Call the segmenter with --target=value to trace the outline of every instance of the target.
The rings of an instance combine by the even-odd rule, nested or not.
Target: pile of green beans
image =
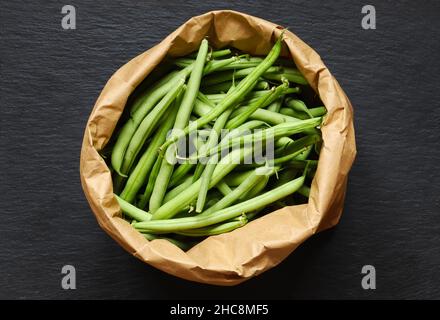
[[[327,111],[322,104],[312,92],[306,80],[300,72],[280,56],[282,45],[282,35],[265,57],[255,57],[232,48],[212,49],[205,38],[197,51],[184,57],[166,59],[167,72],[149,86],[141,84],[130,98],[126,109],[127,117],[123,116],[106,150],[112,156],[104,157],[112,172],[114,192],[124,218],[148,240],[165,239],[186,250],[205,237],[232,231],[261,216],[282,206],[308,202],[310,186],[317,165],[321,143],[320,125]],[[178,147],[183,142],[187,143],[183,155]],[[151,82],[153,74],[145,80]],[[257,161],[256,154],[262,155]]]

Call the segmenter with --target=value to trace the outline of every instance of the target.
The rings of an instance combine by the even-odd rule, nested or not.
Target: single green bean
[[[250,100],[255,98],[259,98],[271,92],[271,90],[261,90],[259,91],[252,91],[243,99],[246,100]],[[218,103],[222,100],[226,98],[227,94],[228,93],[221,93],[217,94],[207,94],[205,95],[207,99],[214,103]]]
[[[307,85],[308,83],[306,79],[304,77],[298,70],[291,68],[283,68],[281,72],[271,73],[266,73],[262,76],[266,79],[279,81],[283,81],[283,79],[287,79],[290,82],[296,83],[298,84]]]
[[[262,62],[262,58],[239,58],[231,64],[226,65],[221,68],[217,69],[220,71],[229,70],[236,70],[254,67],[258,66],[258,64]],[[182,68],[186,67],[194,63],[194,60],[189,58],[179,58],[174,61],[174,64]],[[223,61],[221,60],[216,60],[219,61]]]
[[[224,181],[220,181],[216,186],[217,189],[225,196],[232,192],[232,190]]]
[[[304,185],[302,187],[298,189],[298,193],[308,198],[310,194],[310,188],[308,186]]]
[[[176,121],[174,125],[174,129],[182,129],[187,126],[188,121],[199,89],[208,50],[208,41],[204,38],[201,43],[197,57],[192,71],[189,78],[186,90],[177,115]]]
[[[208,53],[208,58],[212,58],[212,59],[226,56],[231,54],[233,52],[229,49],[221,49],[217,50],[213,50]],[[197,55],[198,52],[194,52],[194,53],[188,55],[188,59],[189,58],[195,59]]]
[[[306,113],[309,117],[309,118],[313,118],[313,116],[310,112],[308,108],[305,103],[301,100],[297,99],[293,99],[289,98],[290,99],[286,99],[286,105],[291,108],[295,110],[295,111],[302,112]]]
[[[196,229],[192,229],[181,231],[175,232],[178,234],[187,236],[192,237],[211,236],[225,233],[230,232],[245,225],[248,221],[246,215],[242,215],[239,219],[233,220],[229,222],[219,224]]]
[[[250,176],[254,173],[254,168],[253,170],[237,172],[234,172],[227,176],[226,176],[224,180],[228,186],[233,187],[235,187],[241,184]]]
[[[221,49],[219,50],[215,50],[210,52],[209,54],[210,58],[214,58],[213,59],[226,56],[231,54],[232,53],[230,49]]]
[[[165,194],[163,202],[165,203],[171,200],[178,195],[192,184],[192,177],[188,176],[183,182],[172,189]]]
[[[162,160],[162,158],[161,157],[157,157],[157,158],[152,169],[151,170],[144,193],[138,203],[138,207],[142,209],[145,209],[150,198],[154,187],[154,184],[157,178],[157,176],[159,172]]]
[[[245,200],[250,199],[260,194],[266,187],[268,183],[270,177],[266,175],[254,186],[254,187],[247,192],[241,195],[240,199],[244,199]]]
[[[280,109],[283,103],[284,97],[285,96],[281,96],[280,98],[273,102],[268,106],[267,110],[273,112],[279,112]]]
[[[151,214],[140,209],[124,200],[115,194],[114,195],[120,206],[122,212],[131,218],[136,220],[137,221],[146,221],[151,219]]]
[[[198,213],[202,212],[205,205],[206,197],[209,189],[210,183],[210,181],[214,172],[216,166],[215,162],[212,162],[208,161],[208,163],[205,167],[201,176],[201,184],[198,195],[196,205],[196,212]]]
[[[291,108],[281,108],[280,112],[282,112],[285,114],[293,115],[295,118],[302,119],[307,119],[309,115],[299,112],[296,111]],[[324,116],[327,112],[326,108],[323,106],[320,107],[310,108],[309,111],[310,114],[314,117]]]
[[[230,89],[234,82],[228,81],[227,82],[223,82],[218,84],[206,87],[202,87],[202,91],[206,94],[213,94],[220,93],[224,92],[225,93]],[[254,90],[268,90],[270,87],[269,83],[266,81],[258,81],[254,88]],[[202,82],[203,84],[203,79]]]
[[[290,108],[282,107],[279,111],[280,114],[288,116],[293,117],[300,119],[304,119],[309,117],[305,116],[307,117],[304,117],[298,112]]]
[[[193,244],[186,242],[182,241],[172,238],[160,236],[155,235],[148,233],[141,232],[144,237],[148,240],[151,241],[156,240],[160,240],[160,239],[168,241],[176,246],[182,250],[185,251],[191,248]]]
[[[255,67],[250,67],[252,68],[248,68],[235,71],[235,70],[220,71],[218,72],[214,75],[204,78],[203,83],[204,86],[209,86],[221,83],[226,81],[230,81],[233,79],[240,79],[244,78],[254,71]],[[283,69],[281,67],[273,66],[269,68],[268,68],[266,72],[271,74],[274,73],[279,72]]]
[[[289,145],[294,142],[294,140],[288,137],[281,137],[281,138],[276,140],[274,146],[279,149],[284,151],[288,145]]]

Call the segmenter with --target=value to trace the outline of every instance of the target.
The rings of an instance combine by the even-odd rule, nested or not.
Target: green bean
[[[142,147],[146,140],[157,126],[159,120],[174,100],[179,94],[184,87],[184,77],[178,82],[177,82],[176,86],[167,93],[164,97],[145,118],[144,118],[131,139],[124,155],[124,158],[121,169],[121,172],[125,174],[128,173],[132,166],[135,159]]]
[[[174,170],[169,183],[168,187],[173,187],[180,183],[182,180],[194,166],[194,164],[198,161],[185,161],[179,165],[176,170]],[[200,135],[196,135],[197,141],[196,150],[189,156],[191,157],[197,154],[197,151],[201,149],[199,148],[205,144],[201,141]]]
[[[272,125],[276,125],[289,122],[297,122],[301,120],[294,117],[283,115],[279,113],[270,111],[265,109],[257,109],[250,117],[250,119],[266,121],[268,123]],[[245,111],[247,107],[241,107],[236,109],[235,109],[234,113],[230,116],[233,117],[240,113]]]
[[[234,172],[226,176],[224,180],[227,185],[231,187],[235,187],[241,184],[250,176],[254,173],[254,168],[253,170],[247,171],[238,172]]]
[[[161,157],[157,157],[157,158],[152,169],[151,170],[144,193],[141,198],[138,204],[138,208],[145,209],[147,204],[148,203],[150,198],[153,191],[154,185],[161,166],[162,159]]]
[[[293,117],[300,119],[304,119],[309,117],[304,117],[298,112],[290,108],[282,107],[284,108],[280,108],[279,112],[280,114],[288,116]]]
[[[194,200],[195,200],[199,191],[201,184],[200,178],[185,190],[178,196],[164,204],[153,213],[153,219],[165,219],[170,218],[177,214],[181,209],[188,205]],[[210,183],[210,187],[215,186],[220,181],[240,163],[242,159],[250,155],[254,151],[253,148],[245,148],[241,149],[237,149],[232,151],[220,160],[215,169]]]
[[[183,191],[192,184],[192,177],[188,176],[182,183],[178,185],[174,188],[169,191],[165,194],[163,202],[165,203],[169,201],[180,194]]]
[[[113,169],[121,176],[125,176],[125,173],[120,172],[126,150],[134,133],[144,118],[155,105],[161,99],[180,82],[182,78],[186,78],[189,74],[191,72],[192,66],[190,66],[180,71],[169,81],[158,87],[154,91],[153,89],[144,102],[141,107],[138,107],[121,129],[113,149],[111,161]]]
[[[268,127],[270,126],[266,123],[262,121],[258,120],[252,120],[246,122],[239,126],[229,131],[221,140],[222,141],[226,141],[233,138],[241,136],[247,134],[251,132],[251,130],[263,127]]]
[[[311,160],[304,161],[308,158],[313,146],[309,145],[311,146],[306,147],[305,151],[302,152],[293,158],[295,159],[284,163],[285,170],[281,171],[279,178],[275,183],[275,187],[279,186],[284,183],[293,179],[296,177],[299,171],[298,169],[303,169],[308,165],[309,167],[317,165],[317,161]]]
[[[304,152],[307,151],[308,147],[319,141],[321,139],[319,135],[309,135],[311,136],[306,136],[299,139],[295,141],[288,146],[286,151],[284,152],[287,154],[281,157],[278,157],[273,160],[273,165],[278,165],[283,163],[294,159],[299,155]]]
[[[237,127],[244,123],[256,110],[264,108],[277,99],[286,92],[289,87],[288,83],[284,83],[260,97],[255,103],[248,106],[246,110],[230,120],[226,125],[226,129],[232,129]]]
[[[217,189],[225,196],[232,192],[231,188],[223,181],[220,181],[216,186]]]
[[[187,126],[188,121],[192,111],[195,100],[199,91],[200,83],[208,50],[208,43],[206,39],[204,39],[201,44],[199,50],[195,63],[188,82],[187,89],[183,97],[174,125],[174,130],[180,130]],[[161,205],[173,171],[174,166],[167,161],[163,161],[157,178],[154,187],[153,192],[150,198],[149,207],[150,210],[153,214]]]
[[[203,76],[208,75],[219,70],[220,70],[229,64],[234,62],[237,61],[237,57],[231,57],[231,58],[220,60],[214,60],[207,62],[203,70]]]
[[[183,129],[187,124],[199,89],[206,58],[208,51],[208,41],[205,39],[203,39],[201,44],[199,50],[194,66],[188,81],[187,88],[184,95],[182,102],[177,115],[176,121],[174,125],[174,129]]]
[[[150,142],[148,147],[140,159],[133,171],[130,175],[124,188],[120,196],[122,198],[130,203],[132,203],[137,193],[141,187],[154,164],[157,157],[157,149],[166,139],[166,135],[171,128],[175,119],[178,105],[175,108],[167,110],[164,116],[164,121],[155,135]]]
[[[258,66],[258,64],[262,62],[263,58],[252,58],[246,59],[248,58],[242,58],[238,57],[238,59],[232,63],[224,66],[218,69],[219,71],[230,70],[242,69],[254,67]],[[179,58],[174,61],[174,64],[178,66],[183,68],[188,66],[195,62],[194,61],[193,59],[185,58]],[[223,61],[221,60],[213,60],[216,61]]]
[[[309,115],[299,112],[296,111],[291,108],[281,108],[280,112],[283,112],[283,114],[287,114],[292,115],[297,118],[300,119],[307,119]],[[319,107],[313,108],[308,109],[310,114],[314,117],[317,117],[325,115],[327,111],[325,107],[323,106]]]
[[[261,121],[265,122],[272,125],[275,125],[287,122],[296,122],[301,120],[296,118],[283,115],[276,112],[269,111],[265,109],[257,109],[250,117],[250,119]],[[208,114],[213,108],[207,104],[197,99],[194,107],[193,112],[199,116],[202,117]],[[235,109],[231,115],[231,119],[236,116],[245,111],[247,107],[240,107]]]
[[[318,163],[318,160],[299,160],[295,158],[295,159],[285,163],[284,166],[286,168],[304,169],[306,165],[309,165],[309,170],[316,167]]]
[[[215,50],[210,52],[209,54],[210,58],[217,58],[229,55],[232,53],[230,49],[222,49],[220,50]]]
[[[279,187],[264,193],[256,197],[210,214],[199,216],[174,219],[160,220],[154,220],[136,223],[135,226],[138,229],[143,229],[155,231],[174,232],[183,230],[199,228],[215,224],[237,217],[244,213],[248,213],[266,206],[295,192],[303,185],[304,181],[304,175]]]
[[[319,106],[321,107],[310,108],[309,110],[310,114],[314,117],[324,116],[327,112],[327,109],[323,106]]]
[[[142,235],[148,240],[150,241],[162,239],[168,241],[178,247],[182,250],[185,251],[191,248],[193,244],[182,241],[177,240],[177,239],[166,237],[154,235],[149,233],[145,233],[141,231]]]
[[[218,142],[220,135],[221,131],[225,126],[226,122],[228,121],[229,117],[233,110],[226,110],[216,119],[207,141],[200,149],[200,153],[203,153],[215,146]],[[193,181],[197,180],[202,174],[204,166],[200,161],[197,165],[193,178]],[[202,196],[203,199],[203,194],[208,190],[201,189],[201,194],[198,196]],[[228,90],[233,90],[235,86],[233,86]],[[205,180],[209,178],[205,176]],[[207,186],[205,182],[205,189]],[[202,184],[203,186],[203,181]],[[202,202],[204,202],[200,200]]]
[[[312,146],[308,146],[306,150],[302,153],[295,157],[295,159],[299,161],[306,160],[309,156],[312,149]],[[310,161],[309,162],[310,164]]]
[[[241,196],[247,193],[251,190],[263,180],[276,172],[280,168],[258,168],[253,170],[251,174],[238,186],[234,190],[224,197],[218,202],[213,206],[201,213],[201,215],[208,215],[214,212],[218,211],[227,207],[239,200]],[[266,170],[266,172],[260,172]]]
[[[245,79],[238,84],[236,88],[229,93],[210,113],[198,119],[197,121],[193,122],[183,130],[183,132],[172,137],[163,144],[160,149],[162,152],[171,144],[177,141],[181,137],[186,135],[202,127],[220,115],[226,110],[240,102],[252,89],[260,77],[277,59],[281,51],[281,42],[282,36],[280,36],[269,53],[261,63],[247,75]]]
[[[254,71],[255,67],[250,67],[252,68],[248,68],[235,71],[235,70],[220,71],[218,72],[214,75],[204,78],[203,82],[204,86],[209,86],[221,83],[226,81],[230,81],[233,79],[240,79],[244,78],[250,74]],[[269,73],[274,73],[279,72],[283,69],[281,67],[273,66],[269,68],[268,68],[266,72]]]
[[[245,58],[242,58],[235,62],[221,69],[224,70],[238,70],[248,68],[257,67],[263,60],[263,58],[255,57],[249,57]]]
[[[119,194],[121,191],[125,181],[125,178],[120,175],[114,170],[112,170],[113,191],[113,193]]]
[[[286,105],[296,111],[305,113],[310,117],[308,118],[313,118],[313,116],[310,112],[308,108],[305,103],[301,100],[297,99],[287,99],[286,101]]]
[[[175,87],[179,79],[188,77],[194,67],[194,63],[175,73],[171,73],[162,79],[145,94],[145,98],[137,106],[132,109],[131,116],[121,129],[112,152],[111,162],[114,169],[121,177],[126,175],[120,171],[124,157],[124,155],[132,137],[139,125],[145,117],[158,101],[162,98],[171,90]],[[237,57],[233,57],[229,59],[211,61],[207,63],[203,70],[203,74],[206,75],[211,73],[237,60]]]
[[[196,229],[192,229],[181,231],[175,232],[178,234],[187,236],[192,237],[211,236],[226,233],[232,231],[245,225],[248,221],[246,215],[242,215],[239,219],[228,222]]]
[[[151,214],[140,209],[124,200],[115,194],[114,195],[120,206],[122,212],[131,218],[136,220],[137,221],[146,221],[151,219]]]
[[[226,92],[230,89],[234,82],[228,81],[227,82],[223,82],[218,84],[206,87],[203,87],[202,90],[205,94],[212,94]],[[266,81],[258,81],[254,88],[254,90],[268,90],[270,87],[269,83]]]
[[[279,81],[283,81],[283,79],[287,79],[290,83],[291,82],[299,84],[306,85],[309,83],[307,81],[301,73],[295,69],[291,68],[283,68],[281,72],[267,73],[266,73],[262,76],[266,79]]]
[[[205,95],[208,100],[214,103],[218,103],[222,100],[226,98],[227,94],[228,93],[221,93],[217,94],[207,94]],[[248,94],[244,99],[251,100],[249,99],[259,98],[271,92],[271,90],[261,90],[259,91],[253,91]]]
[[[288,137],[281,137],[281,138],[276,140],[274,145],[276,149],[277,148],[278,148],[282,150],[285,150],[287,146],[294,142],[294,140]]]
[[[245,145],[251,144],[257,141],[265,141],[268,139],[277,139],[283,137],[290,136],[294,134],[306,131],[314,128],[320,124],[322,120],[321,118],[311,118],[313,119],[302,120],[298,122],[293,122],[283,123],[272,127],[267,129],[264,129],[256,133],[248,134],[243,136],[230,139],[226,140],[224,139],[216,146],[207,151],[206,153],[198,156],[199,158],[204,156],[208,156],[230,147],[244,144]]]
[[[130,115],[132,115],[136,113],[139,108],[145,104],[150,95],[154,94],[155,91],[160,89],[160,87],[164,86],[179,74],[180,70],[174,70],[162,78],[158,81],[149,89],[143,94],[137,97],[132,103],[132,105],[130,109]]]
[[[208,58],[213,58],[211,59],[223,57],[231,54],[233,52],[229,49],[221,49],[219,50],[213,50],[208,53]],[[197,55],[197,52],[195,52],[187,56],[190,58],[195,59]]]
[[[193,163],[189,161],[185,161],[177,167],[177,169],[173,171],[171,178],[170,177],[169,187],[173,187],[179,184],[182,180],[194,166],[194,163]],[[192,156],[195,154],[191,155]]]
[[[279,112],[280,109],[282,104],[283,104],[284,96],[281,96],[280,98],[273,102],[268,106],[267,110],[273,112]]]
[[[308,198],[310,194],[310,188],[308,186],[304,185],[302,187],[298,189],[298,193]]]
[[[240,200],[242,199],[246,200],[254,197],[260,194],[266,187],[268,183],[270,177],[266,175],[255,185],[255,186],[245,193],[241,195]]]
[[[203,171],[202,175],[201,176],[201,184],[198,195],[196,205],[196,212],[198,213],[202,212],[203,208],[204,208],[207,194],[209,189],[210,183],[210,181],[214,172],[216,166],[215,162],[208,161],[208,163]]]

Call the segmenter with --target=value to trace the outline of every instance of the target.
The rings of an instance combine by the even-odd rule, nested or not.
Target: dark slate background
[[[440,158],[439,53],[440,6],[438,1],[415,2],[411,1],[340,1],[336,2],[279,0],[265,1],[65,1],[2,1],[0,13],[1,32],[0,173],[0,298],[98,299],[237,298],[358,298],[362,299],[403,298],[440,298]],[[81,189],[79,175],[79,157],[83,131],[92,106],[109,77],[120,66],[158,42],[190,17],[211,10],[228,8],[246,12],[288,27],[318,52],[344,89],[354,105],[358,155],[350,177],[344,215],[338,227],[311,238],[279,266],[256,278],[236,287],[216,287],[187,282],[165,274],[137,260],[122,249],[98,227]],[[64,264],[73,264],[77,271],[77,290],[63,291],[60,285],[61,269]],[[361,7],[366,4],[376,5],[378,29],[365,31],[361,27]],[[77,30],[64,31],[61,27],[61,9],[66,3],[77,7]],[[364,291],[361,287],[361,267],[368,264],[375,265],[377,272],[377,290]]]

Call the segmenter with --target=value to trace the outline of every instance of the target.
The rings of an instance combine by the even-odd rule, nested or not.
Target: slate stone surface
[[[99,1],[35,1],[29,2],[1,1],[0,20],[1,43],[0,50],[1,73],[0,114],[0,205],[0,298],[26,299],[35,298],[61,299],[240,298],[310,298],[339,299],[440,298],[440,155],[439,56],[440,3],[436,1],[417,3],[410,1],[340,1],[336,2],[276,0],[270,1]],[[164,274],[130,256],[99,228],[85,199],[79,181],[79,155],[83,132],[91,108],[107,80],[118,67],[155,44],[192,16],[211,10],[227,8],[246,12],[288,27],[316,50],[344,89],[354,105],[358,156],[350,177],[344,215],[338,227],[311,238],[278,267],[237,287],[227,288],[192,283]],[[64,31],[61,27],[61,7],[70,3],[77,8],[77,30]],[[61,269],[64,264],[73,264],[77,271],[77,290],[61,290]],[[374,265],[377,273],[377,290],[364,291],[361,286],[361,267],[368,264]],[[377,12],[377,30],[361,29],[361,7],[366,4],[374,4]]]

